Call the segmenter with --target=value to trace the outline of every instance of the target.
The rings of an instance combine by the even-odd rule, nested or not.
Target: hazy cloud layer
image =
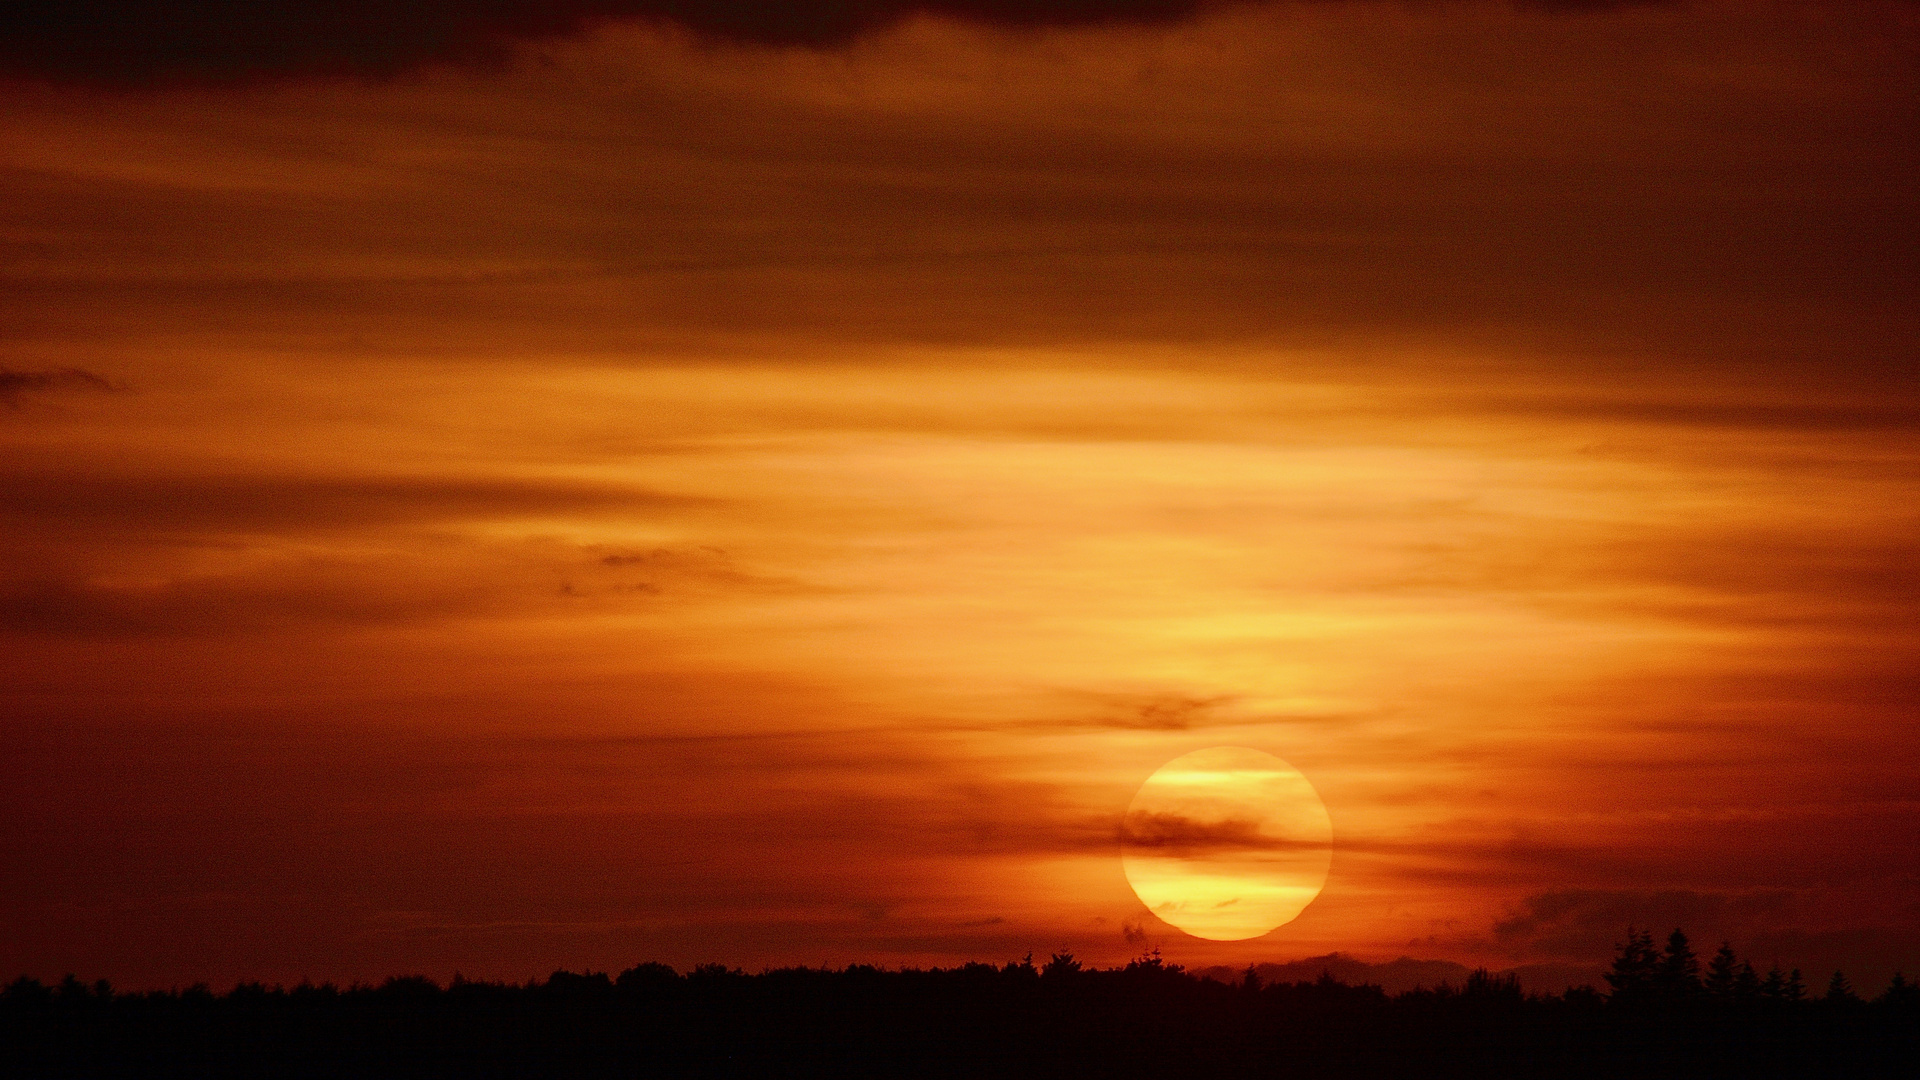
[[[1273,343],[1324,355],[1354,347],[1381,378],[1410,375],[1403,342],[1424,341],[1418,368],[1506,369],[1502,387],[1572,411],[1716,419],[1825,430],[1911,417],[1920,219],[1903,197],[1920,170],[1910,137],[1917,34],[1904,10],[1883,5],[1638,7],[1562,20],[1503,5],[1334,5],[1229,10],[1175,34],[1083,29],[1054,45],[942,27],[870,38],[843,55],[709,51],[628,27],[555,48],[558,69],[520,63],[495,76],[445,76],[427,87],[287,86],[244,95],[136,95],[83,125],[55,98],[21,95],[12,114],[6,318],[22,342],[100,341],[135,334],[170,345],[294,338],[409,353],[747,351],[769,338],[883,351],[902,341],[1007,347],[1131,341]],[[287,138],[286,115],[313,115],[301,138]],[[1570,396],[1557,372],[1596,375]],[[1212,362],[1266,367],[1237,349]]]

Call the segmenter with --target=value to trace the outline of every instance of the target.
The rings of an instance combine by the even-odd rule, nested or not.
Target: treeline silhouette
[[[1334,980],[1264,984],[1251,969],[1234,984],[1198,978],[1152,954],[1114,969],[1088,969],[1064,952],[1046,961],[921,970],[789,968],[754,975],[712,964],[682,974],[653,962],[614,975],[563,971],[523,984],[404,977],[371,986],[241,984],[221,996],[202,985],[179,991],[125,993],[70,977],[52,987],[22,977],[0,992],[0,1073],[10,1076],[387,1077],[1049,1076],[1528,1077],[1912,1077],[1920,1060],[1920,991],[1900,977],[1873,1001],[1862,1000],[1837,973],[1823,996],[1808,996],[1797,972],[1759,975],[1725,947],[1703,966],[1678,930],[1661,950],[1644,931],[1629,930],[1602,991],[1586,986],[1558,994],[1528,994],[1514,978],[1476,970],[1463,983],[1399,993]]]

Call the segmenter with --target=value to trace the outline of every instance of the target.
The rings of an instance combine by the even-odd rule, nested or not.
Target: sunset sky
[[[1147,951],[1199,968],[1343,953],[1571,973],[1603,965],[1630,922],[1827,977],[1838,966],[1868,993],[1920,968],[1920,9],[1911,2],[853,2],[815,21],[743,2],[415,3],[403,14],[271,0],[184,20],[173,3],[30,3],[0,18],[0,971],[140,986],[424,975],[525,979],[561,967],[996,964],[1061,949],[1106,966]],[[1121,871],[1121,818],[1146,777],[1181,754],[1224,744],[1276,754],[1311,780],[1333,822],[1327,887],[1297,920],[1252,941],[1194,939],[1151,916]]]

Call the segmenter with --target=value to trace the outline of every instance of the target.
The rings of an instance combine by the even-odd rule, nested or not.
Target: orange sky
[[[916,18],[817,46],[768,45],[619,20],[470,66],[108,85],[29,70],[0,85],[0,878],[0,971],[160,984],[424,974],[524,978],[561,966],[957,963],[1066,949],[1105,965],[1154,947],[1190,966],[1346,953],[1563,969],[1602,963],[1630,921],[1877,988],[1894,968],[1920,969],[1919,627],[1920,407],[1920,11],[1909,3],[1601,6],[1358,2],[1225,6],[1185,20],[1035,27]],[[1224,743],[1278,754],[1313,781],[1334,821],[1328,888],[1299,920],[1252,942],[1201,942],[1154,920],[1121,874],[1118,825],[1139,783],[1174,756]]]

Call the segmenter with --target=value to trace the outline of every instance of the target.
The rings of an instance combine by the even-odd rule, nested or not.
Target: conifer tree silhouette
[[[1734,995],[1738,966],[1737,959],[1729,943],[1724,941],[1708,964],[1704,984],[1705,991],[1715,999],[1723,1001],[1731,1000]]]
[[[1736,1001],[1751,1001],[1761,996],[1762,986],[1759,978],[1750,962],[1742,961],[1734,974],[1733,997]]]
[[[1078,975],[1082,969],[1082,965],[1070,952],[1063,950],[1053,954],[1049,961],[1041,969],[1041,977],[1055,981],[1067,979]]]
[[[1630,926],[1625,940],[1617,945],[1617,954],[1610,969],[1604,976],[1611,989],[1610,1000],[1626,1002],[1642,1000],[1651,997],[1655,986],[1655,974],[1660,958],[1654,946],[1650,932],[1639,930]]]
[[[1681,929],[1676,928],[1670,935],[1663,955],[1660,959],[1655,972],[1655,982],[1658,993],[1669,999],[1680,999],[1696,995],[1701,989],[1699,960],[1691,948],[1688,938]]]
[[[1787,984],[1786,975],[1776,962],[1771,968],[1759,987],[1761,995],[1774,1000],[1787,1000]]]
[[[1890,981],[1888,988],[1876,1001],[1881,1004],[1909,1009],[1920,1003],[1920,985],[1908,982],[1905,978],[1903,972],[1896,971]]]

